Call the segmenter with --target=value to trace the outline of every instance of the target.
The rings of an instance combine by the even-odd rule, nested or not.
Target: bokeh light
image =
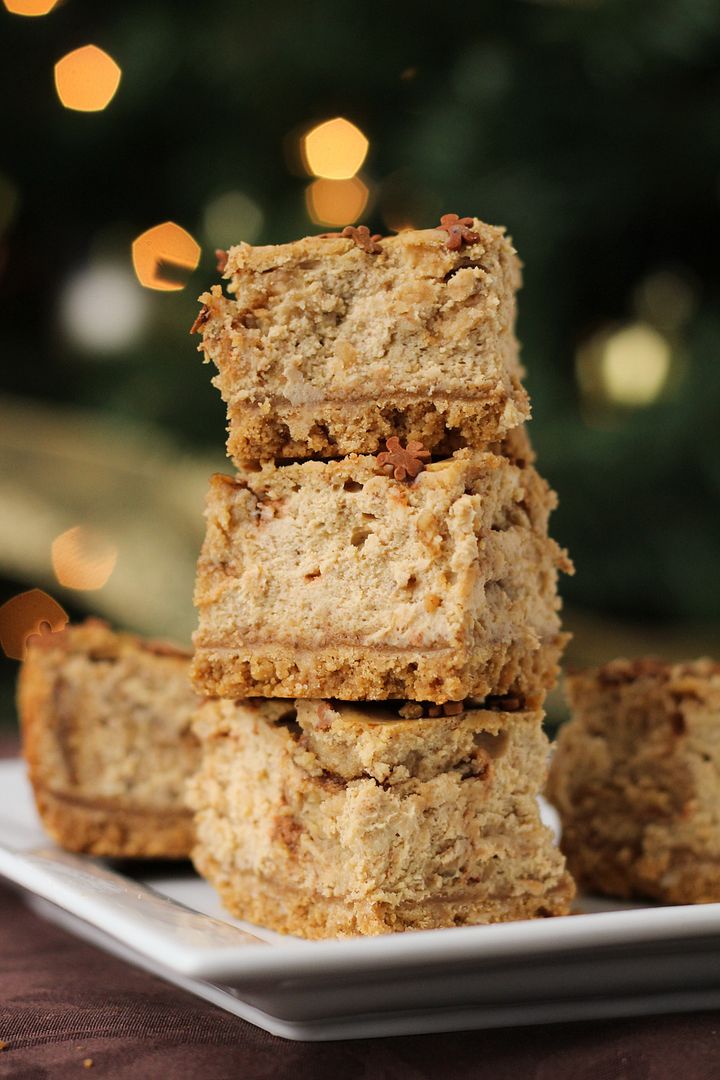
[[[242,241],[254,244],[261,232],[264,220],[263,212],[254,200],[241,191],[230,191],[213,198],[204,211],[203,230],[209,247],[225,249]]]
[[[309,216],[314,223],[322,225],[341,226],[354,223],[363,213],[368,203],[369,191],[366,185],[357,177],[344,180],[319,179],[312,182],[306,190],[306,203]]]
[[[48,14],[57,4],[59,0],[3,0],[6,9],[11,13],[26,16],[42,16]]]
[[[368,139],[358,127],[344,118],[338,117],[313,127],[303,138],[301,145],[302,158],[307,171],[314,176],[329,179],[340,180],[352,178],[361,167],[366,157],[369,146]]]
[[[102,532],[83,525],[78,525],[62,533],[53,540],[51,547],[52,564],[58,583],[68,588],[83,590],[94,590],[102,588],[107,582],[115,568],[118,554],[116,546]]]
[[[696,308],[698,299],[692,282],[684,275],[673,270],[664,269],[656,271],[644,279],[636,290],[634,299],[636,311],[640,318],[663,330],[671,331],[680,327],[691,318]]]
[[[64,285],[59,302],[60,321],[65,336],[72,345],[90,354],[111,354],[128,348],[138,341],[147,323],[149,312],[148,298],[128,269],[118,264],[107,262],[89,266],[70,277]]]
[[[37,634],[62,630],[69,620],[63,608],[51,597],[41,589],[33,589],[17,595],[9,600],[0,607],[0,647],[9,659],[24,660],[26,656],[28,638]]]
[[[174,222],[166,222],[149,229],[136,238],[132,245],[132,260],[136,275],[141,284],[149,288],[164,291],[176,291],[184,288],[190,275],[196,268],[200,260],[201,248],[189,233]]]
[[[106,52],[94,45],[86,45],[67,54],[55,64],[55,84],[60,101],[66,108],[78,111],[93,112],[105,109],[114,96],[118,88],[122,73],[120,67]]]
[[[605,401],[610,404],[627,407],[647,407],[659,398],[667,384],[672,365],[672,349],[669,341],[657,330],[646,324],[638,322],[618,329],[608,329],[597,334],[580,348],[577,360],[577,373],[581,388],[587,396]]]

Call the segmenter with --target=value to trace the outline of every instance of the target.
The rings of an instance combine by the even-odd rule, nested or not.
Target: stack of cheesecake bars
[[[547,767],[542,705],[556,678],[564,641],[558,617],[557,576],[570,563],[546,531],[555,497],[536,470],[524,425],[530,414],[513,327],[519,262],[504,232],[474,219],[445,215],[439,227],[381,238],[360,227],[277,246],[238,245],[220,258],[228,292],[215,285],[206,295],[195,326],[227,407],[233,475],[212,477],[195,596],[200,618],[191,670],[195,694],[174,709],[176,728],[164,734],[169,747],[186,737],[188,756],[172,780],[179,791],[187,773],[194,828],[193,860],[233,913],[267,927],[312,938],[470,924],[566,913],[574,887],[536,805]],[[151,665],[188,663],[134,643],[125,644],[126,655]],[[37,705],[26,707],[29,755],[46,728]],[[173,686],[167,673],[144,704],[158,713],[157,695]],[[116,690],[129,694],[127,672],[115,673]],[[110,634],[95,624],[75,633]],[[85,771],[98,777],[97,753]],[[38,679],[25,678],[28,700]]]

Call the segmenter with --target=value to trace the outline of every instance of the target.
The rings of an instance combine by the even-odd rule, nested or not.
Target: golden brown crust
[[[49,833],[68,849],[118,857],[180,857],[189,854],[193,828],[181,792],[198,758],[198,746],[189,724],[198,702],[188,683],[189,653],[174,646],[145,641],[133,635],[114,633],[104,622],[94,619],[54,634],[40,636],[31,640],[18,682],[18,703],[25,756],[40,815]]]
[[[362,901],[350,904],[343,898],[333,899],[291,888],[249,873],[236,873],[230,882],[220,874],[218,864],[209,853],[195,849],[193,860],[198,872],[214,884],[226,909],[236,917],[283,934],[290,934],[312,940],[377,935],[398,932],[495,923],[567,915],[575,893],[575,886],[569,873],[562,873],[557,883],[540,895],[525,895],[506,900],[489,900],[480,887],[470,888],[465,896],[449,896],[428,902],[408,902],[397,905],[375,901]]]
[[[648,897],[668,903],[702,903],[720,900],[720,665],[708,659],[678,663],[642,658],[634,660],[617,659],[597,669],[576,673],[568,679],[568,694],[573,712],[572,720],[561,730],[548,781],[548,795],[559,811],[563,824],[562,847],[575,878],[586,890],[624,897]]]
[[[55,842],[67,850],[105,857],[120,858],[151,858],[164,859],[187,858],[192,849],[194,839],[193,816],[188,810],[160,812],[141,807],[131,811],[108,802],[106,806],[96,805],[91,801],[77,800],[49,791],[37,782],[33,785],[36,805],[45,829]]]
[[[202,296],[201,351],[219,368],[215,382],[228,406],[229,434],[228,450],[236,464],[276,457],[341,456],[350,453],[376,453],[390,434],[418,441],[436,452],[493,442],[527,419],[530,413],[514,334],[515,294],[520,278],[517,257],[503,230],[475,221],[476,241],[451,251],[442,229],[412,230],[382,240],[370,254],[345,237],[309,237],[284,245],[258,247],[242,244],[230,249],[225,271],[231,299],[217,286]]]
[[[559,672],[559,662],[570,635],[559,633],[531,650],[523,639],[497,644],[483,652],[477,648],[467,655],[451,649],[417,651],[383,650],[377,647],[353,647],[342,644],[315,650],[302,650],[289,645],[255,644],[248,648],[198,646],[192,668],[194,683],[199,692],[224,698],[269,697],[336,697],[346,700],[368,701],[387,697],[446,702],[472,697],[481,700],[490,695],[518,695],[532,708],[541,706],[548,690],[554,686]]]

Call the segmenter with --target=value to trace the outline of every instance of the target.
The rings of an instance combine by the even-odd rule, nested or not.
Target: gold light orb
[[[55,65],[55,84],[59,99],[66,108],[78,111],[89,112],[100,111],[106,108],[116,93],[121,79],[121,69],[109,55],[97,46],[90,44],[77,49],[65,55]]]
[[[601,365],[601,374],[604,387],[608,399],[619,404],[629,406],[648,406],[660,396],[669,376],[671,364],[671,350],[668,341],[656,330],[645,324],[637,323],[617,332],[609,337],[605,344]]]
[[[11,13],[24,16],[42,16],[48,14],[57,4],[59,0],[3,0],[5,8]]]
[[[102,588],[110,577],[116,565],[118,554],[117,548],[103,533],[84,525],[77,525],[57,536],[51,546],[52,565],[58,582],[65,587],[80,590],[96,590]]]
[[[319,124],[306,133],[301,142],[301,149],[303,162],[307,171],[317,177],[336,180],[348,179],[354,176],[362,166],[369,148],[369,141],[358,127],[341,116]]]
[[[652,326],[641,321],[624,326],[601,330],[582,345],[578,352],[576,366],[580,387],[587,399],[627,408],[646,407],[654,403],[664,391],[670,377],[673,361],[673,350],[667,338]]]
[[[313,222],[320,225],[335,226],[345,226],[358,220],[366,208],[369,197],[368,187],[357,177],[344,180],[317,179],[306,188],[306,202],[308,214]]]
[[[190,275],[197,268],[202,250],[195,240],[185,229],[173,222],[166,222],[147,230],[134,240],[132,246],[132,259],[135,272],[140,283],[146,287],[162,291],[175,291],[183,289],[186,285]]]

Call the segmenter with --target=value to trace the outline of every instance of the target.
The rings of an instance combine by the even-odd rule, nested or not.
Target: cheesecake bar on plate
[[[189,653],[173,646],[114,632],[100,620],[90,619],[84,623],[31,639],[20,675],[18,695],[24,750],[38,810],[46,830],[60,845],[71,850],[116,857],[187,857],[193,840],[192,816],[184,800],[185,784],[199,762],[199,747],[190,722],[199,702],[189,683]]]
[[[573,875],[587,890],[622,897],[652,897],[667,903],[720,902],[720,664],[707,660],[669,664],[654,659],[617,660],[567,679],[572,718],[561,730],[550,773],[548,795],[562,819],[562,847]]]
[[[272,929],[313,939],[506,921],[567,913],[575,889],[548,828],[541,823],[536,797],[545,777],[547,749],[540,711],[502,711],[520,703],[496,701],[493,708],[400,703],[355,704],[320,701],[215,700],[203,703],[194,726],[202,745],[202,766],[190,784],[190,800],[196,812],[195,866],[217,889],[232,914]]]
[[[466,224],[408,231],[386,238],[370,237],[366,230],[351,227],[338,234],[310,237],[282,245],[254,247],[244,243],[230,248],[225,268],[229,298],[218,285],[200,297],[203,306],[194,326],[202,335],[201,351],[219,369],[214,381],[227,405],[229,427],[228,452],[236,464],[279,457],[337,457],[353,453],[376,453],[390,436],[419,441],[432,451],[493,442],[529,418],[529,401],[523,386],[514,329],[515,293],[520,281],[519,261],[503,229],[465,218]]]
[[[534,469],[497,454],[462,449],[413,476],[392,461],[414,468],[405,450],[383,465],[384,455],[266,466],[231,477],[214,476],[208,498],[206,535],[198,566],[195,597],[199,613],[193,669],[196,690],[203,695],[226,697],[338,697],[356,700],[403,698],[441,702],[510,693],[537,707],[554,681],[565,638],[559,629],[558,569],[571,569],[565,553],[547,536],[547,520],[556,498]]]

